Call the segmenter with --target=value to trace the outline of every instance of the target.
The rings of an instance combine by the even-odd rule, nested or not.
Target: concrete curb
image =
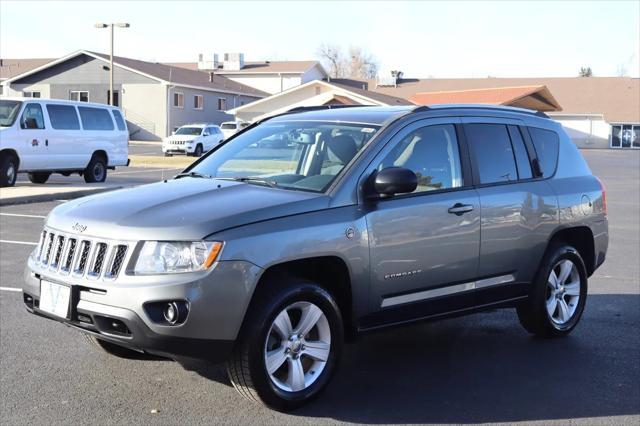
[[[142,141],[132,140],[128,142],[130,143],[128,144],[137,145],[147,145],[158,146],[162,146],[162,141]]]
[[[124,186],[113,186],[115,187],[101,188],[81,189],[74,191],[55,193],[50,193],[34,195],[29,195],[6,198],[0,198],[0,206],[6,206],[39,202],[53,201],[63,199],[72,199],[81,197],[124,188]]]

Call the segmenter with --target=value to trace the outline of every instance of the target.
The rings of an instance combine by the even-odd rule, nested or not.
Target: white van
[[[125,120],[117,107],[101,104],[48,99],[20,98],[2,98],[0,102],[0,186],[14,186],[18,172],[27,172],[32,183],[44,184],[52,173],[60,173],[67,176],[73,173],[79,173],[87,183],[106,181],[107,169],[128,165],[128,131]]]

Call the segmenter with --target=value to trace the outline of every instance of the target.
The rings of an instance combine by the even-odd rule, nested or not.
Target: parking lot
[[[0,207],[0,424],[156,423],[161,424],[313,424],[342,422],[365,423],[462,423],[529,422],[548,424],[574,422],[588,424],[640,424],[640,151],[591,151],[582,151],[595,174],[602,178],[607,188],[610,228],[610,244],[607,261],[590,280],[589,297],[582,321],[570,338],[547,340],[533,338],[522,329],[513,310],[498,310],[466,317],[366,334],[356,344],[347,346],[335,379],[316,401],[291,414],[278,413],[244,401],[230,385],[222,368],[203,364],[185,365],[165,360],[132,360],[110,357],[87,345],[77,331],[26,313],[19,289],[27,256],[34,247],[48,212],[64,200]],[[179,170],[122,168],[109,175],[109,181],[132,185],[155,181],[173,175]],[[135,146],[135,155],[142,155],[157,155],[158,146]],[[52,181],[82,178],[54,176]]]

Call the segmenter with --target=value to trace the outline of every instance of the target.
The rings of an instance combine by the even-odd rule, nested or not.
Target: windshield
[[[221,129],[236,129],[236,124],[234,123],[222,123],[221,125]]]
[[[222,146],[189,171],[208,176],[220,178],[229,178],[257,184],[261,182],[284,188],[318,192],[323,192],[341,171],[373,136],[379,127],[370,125],[329,122],[291,122],[265,123],[242,134]]]
[[[0,100],[0,126],[5,127],[12,126],[15,121],[22,104],[22,101]]]
[[[174,133],[177,135],[193,135],[197,136],[201,134],[203,129],[204,128],[194,127],[181,127]]]

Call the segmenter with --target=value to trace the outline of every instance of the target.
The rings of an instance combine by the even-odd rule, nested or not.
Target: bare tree
[[[316,54],[328,70],[330,77],[335,78],[340,78],[344,76],[344,71],[345,59],[340,47],[333,44],[323,43],[317,48]]]
[[[359,47],[350,47],[346,55],[342,48],[333,44],[321,44],[318,48],[316,53],[320,60],[327,69],[331,78],[347,78],[366,79],[373,78],[377,75],[379,67],[377,59],[370,53]]]
[[[581,67],[580,69],[579,76],[582,77],[592,77],[593,75],[592,69],[589,67]]]

